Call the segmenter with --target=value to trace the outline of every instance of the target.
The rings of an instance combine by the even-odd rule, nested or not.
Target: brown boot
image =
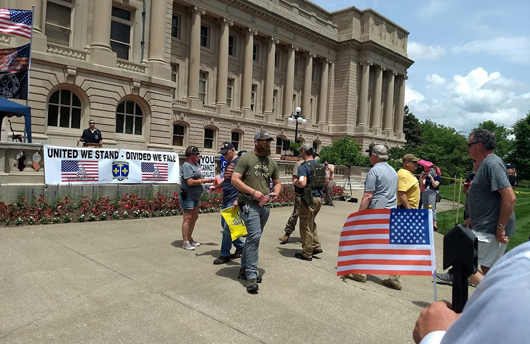
[[[286,233],[285,232],[285,236],[284,234],[280,239],[279,237],[280,243],[281,244],[285,244],[287,243],[290,236],[290,234]]]

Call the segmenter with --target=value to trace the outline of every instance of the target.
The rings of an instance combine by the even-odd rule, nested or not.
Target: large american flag
[[[168,181],[168,163],[148,162],[141,162],[142,177],[142,181]]]
[[[0,49],[0,73],[14,73],[28,70],[29,64],[30,45],[28,44],[20,47],[4,49]]]
[[[31,38],[32,26],[32,11],[28,10],[1,9],[0,9],[0,32],[8,34],[16,35],[27,38]]]
[[[62,182],[93,182],[99,180],[99,161],[95,160],[90,160],[86,161],[82,160],[61,160],[61,178]]]
[[[345,222],[340,238],[337,271],[338,276],[354,273],[402,275],[432,275],[435,269],[433,237],[432,232],[432,214],[430,210],[388,209],[370,209],[351,214]]]

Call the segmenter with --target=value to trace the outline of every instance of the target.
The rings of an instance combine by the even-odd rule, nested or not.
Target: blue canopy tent
[[[4,98],[0,97],[0,125],[2,122],[4,117],[11,117],[15,116],[17,117],[24,116],[25,120],[25,130],[27,137],[28,143],[32,143],[31,126],[31,108],[28,106],[22,105]]]

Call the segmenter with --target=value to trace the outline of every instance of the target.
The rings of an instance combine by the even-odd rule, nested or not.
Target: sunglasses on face
[[[473,142],[471,142],[467,144],[468,149],[469,148],[473,145],[477,143],[481,143],[477,141]]]
[[[95,124],[95,122],[89,122],[89,124]]]
[[[195,153],[191,153],[196,156],[200,156],[200,153],[198,152],[193,152]]]

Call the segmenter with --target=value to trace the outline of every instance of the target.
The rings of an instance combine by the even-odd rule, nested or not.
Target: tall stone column
[[[394,110],[393,107],[394,89],[395,71],[389,71],[389,80],[387,89],[385,110],[384,123],[384,130],[387,137],[392,131],[392,122]]]
[[[381,110],[382,90],[382,86],[383,72],[385,68],[381,66],[376,66],[376,70],[375,89],[374,103],[372,115],[372,128],[378,134],[381,127]]]
[[[272,114],[273,104],[274,81],[276,44],[280,41],[276,38],[272,37],[269,41],[267,60],[267,66],[265,84],[264,110],[264,114]]]
[[[201,15],[205,15],[205,10],[196,6],[192,10],[190,44],[189,73],[188,71],[188,98],[198,99],[199,78],[200,66],[200,37],[201,19]]]
[[[149,27],[149,55],[148,62],[166,63],[165,56],[166,32],[166,19],[165,21],[167,10],[167,0],[159,0],[155,1],[151,1],[150,26]]]
[[[369,81],[370,67],[373,63],[370,61],[361,62],[362,67],[361,88],[360,92],[359,103],[358,126],[367,126],[368,104],[368,95]]]
[[[228,56],[229,34],[229,27],[233,25],[233,21],[223,18],[221,22],[221,36],[219,48],[218,72],[217,75],[217,104],[226,105],[227,91],[228,65]]]
[[[256,34],[257,36],[257,30],[249,28],[246,34],[245,48],[244,63],[242,88],[241,92],[242,96],[242,109],[250,110],[251,106],[251,98],[252,80],[253,58],[253,39]]]
[[[284,92],[283,111],[284,117],[289,117],[291,113],[293,113],[292,105],[292,101],[294,85],[295,60],[295,55],[298,48],[297,46],[291,45],[288,48],[286,75],[285,88]]]
[[[111,51],[110,42],[111,25],[112,9],[112,0],[100,0],[94,2],[94,12],[95,14],[93,22],[93,39],[91,45],[90,45],[92,49],[100,50],[104,50]]]
[[[322,62],[322,67],[320,89],[318,103],[319,104],[318,109],[318,123],[327,123],[327,102],[328,98],[329,76],[329,65],[331,61],[328,59],[324,59]]]
[[[400,76],[399,95],[398,107],[397,112],[397,117],[395,125],[395,131],[398,136],[399,136],[404,133],[403,132],[404,110],[405,104],[405,84],[408,77],[406,76]]]
[[[308,52],[306,58],[304,84],[302,106],[302,113],[306,113],[305,117],[311,124],[316,122],[312,120],[311,101],[312,77],[313,63],[313,59],[316,55],[312,52]]]

